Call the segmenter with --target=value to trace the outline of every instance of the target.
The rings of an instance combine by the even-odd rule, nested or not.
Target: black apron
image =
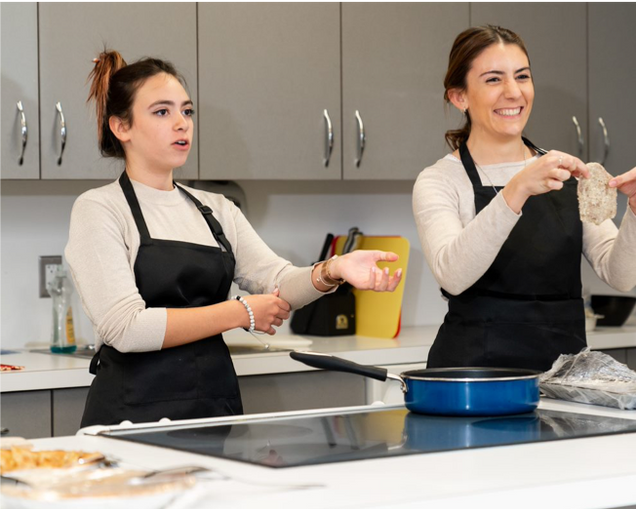
[[[96,375],[90,388],[81,426],[119,424],[123,419],[138,422],[156,421],[162,418],[183,419],[242,414],[243,410],[237,378],[227,347],[221,334],[177,347],[148,352],[122,353],[107,345],[102,346],[91,362],[91,373]],[[234,276],[235,261],[231,247],[210,208],[203,205],[186,190],[175,184],[200,210],[221,248],[170,240],[151,239],[131,182],[124,171],[119,181],[140,233],[140,246],[134,266],[136,284],[147,307],[183,308],[207,306],[226,300]]]
[[[580,269],[582,246],[582,224],[579,217],[577,197],[577,180],[570,178],[561,190],[530,197],[523,207],[523,214],[511,232],[491,266],[474,285],[459,295],[452,296],[442,288],[442,293],[449,299],[449,310],[431,348],[427,363],[428,367],[466,367],[471,366],[527,368],[546,371],[560,354],[577,353],[586,346],[584,310]],[[492,186],[483,186],[467,146],[464,142],[460,148],[461,160],[474,188],[476,215],[497,195]],[[542,155],[546,153],[524,138],[524,143]]]

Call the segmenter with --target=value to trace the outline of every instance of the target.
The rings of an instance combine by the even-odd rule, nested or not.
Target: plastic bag
[[[587,348],[577,354],[562,354],[554,363],[551,369],[540,376],[540,388],[547,397],[575,402],[629,410],[636,409],[636,372],[606,354],[596,351],[592,352]]]

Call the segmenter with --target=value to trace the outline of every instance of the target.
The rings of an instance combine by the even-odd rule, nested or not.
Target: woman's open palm
[[[364,290],[385,291],[394,291],[400,282],[402,275],[402,269],[397,269],[392,276],[388,268],[382,270],[377,266],[377,262],[383,261],[392,262],[397,261],[399,257],[395,253],[376,250],[356,250],[334,260],[332,267],[338,271],[336,277],[342,277],[349,283],[356,288]]]

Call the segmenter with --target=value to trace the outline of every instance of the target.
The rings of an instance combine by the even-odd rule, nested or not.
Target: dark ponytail
[[[446,103],[450,103],[448,92],[453,89],[466,90],[466,77],[472,66],[473,61],[487,48],[493,44],[501,43],[508,44],[515,44],[520,47],[529,59],[528,53],[522,39],[511,30],[497,26],[487,25],[467,29],[458,35],[454,42],[450,53],[448,69],[444,81],[444,99]],[[445,135],[446,143],[454,150],[458,149],[461,144],[469,138],[471,131],[471,125],[470,112],[466,110],[464,123],[459,129],[447,131]]]
[[[102,155],[106,157],[122,157],[123,150],[119,142],[110,131],[108,110],[107,106],[108,100],[110,79],[118,70],[127,65],[124,59],[118,52],[105,50],[94,60],[95,66],[89,75],[88,80],[92,80],[89,96],[86,102],[95,101],[99,144]]]
[[[114,116],[119,118],[128,125],[132,125],[132,108],[136,92],[148,78],[163,73],[173,76],[185,87],[185,81],[170,62],[152,58],[144,58],[128,66],[123,58],[117,51],[109,50],[104,50],[95,61],[95,66],[87,78],[92,81],[87,102],[95,101],[98,135],[98,141],[101,154],[105,157],[112,157],[125,159],[125,152],[120,142],[110,129],[109,121],[110,117]]]

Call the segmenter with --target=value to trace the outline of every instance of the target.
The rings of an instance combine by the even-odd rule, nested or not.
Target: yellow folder
[[[356,335],[380,338],[396,338],[400,330],[402,300],[406,279],[410,248],[408,239],[397,236],[362,236],[357,249],[390,251],[399,255],[399,260],[395,262],[379,262],[378,266],[382,269],[387,266],[392,274],[400,267],[403,271],[402,280],[394,292],[376,292],[368,290],[353,289],[356,299]],[[341,255],[346,239],[346,235],[335,238],[333,253]]]

